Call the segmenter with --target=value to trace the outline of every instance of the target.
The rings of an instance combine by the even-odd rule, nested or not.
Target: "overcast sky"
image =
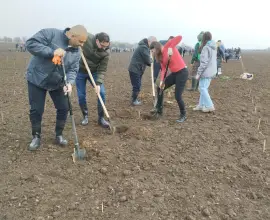
[[[0,36],[8,36],[12,37],[21,36],[31,36],[40,29],[53,27],[62,29],[68,26],[79,24],[85,25],[89,32],[94,33],[103,31],[108,33],[113,41],[121,41],[133,43],[137,42],[143,38],[153,35],[159,39],[166,39],[171,35],[183,35],[183,43],[193,46],[196,42],[196,37],[201,30],[208,31],[212,33],[214,40],[222,40],[226,47],[256,48],[261,49],[270,47],[270,29],[268,26],[268,18],[269,10],[266,6],[267,0],[248,1],[244,0],[227,0],[223,1],[213,0],[118,0],[44,0],[0,0],[6,2],[1,4],[0,23],[1,30]]]

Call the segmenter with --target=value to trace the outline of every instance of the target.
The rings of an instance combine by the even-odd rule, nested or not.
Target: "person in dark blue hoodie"
[[[32,127],[32,134],[33,138],[28,150],[37,150],[40,146],[42,114],[43,116],[46,95],[48,91],[57,110],[55,131],[56,135],[56,143],[62,146],[67,145],[67,142],[62,135],[69,110],[66,94],[72,92],[72,86],[75,82],[76,75],[79,69],[80,53],[78,47],[83,45],[87,38],[87,31],[83,26],[79,25],[63,30],[53,29],[55,28],[42,29],[29,39],[26,42],[26,49],[33,55],[27,69],[26,76],[28,87],[28,92],[30,108],[30,119]],[[52,59],[56,57],[63,59],[65,67],[67,79],[67,86],[64,86],[64,74],[62,65],[56,65]]]
[[[141,84],[142,76],[146,68],[146,66],[151,66],[151,62],[152,62],[150,55],[150,51],[149,46],[153,41],[157,41],[155,37],[152,36],[147,39],[148,38],[145,38],[139,42],[138,46],[134,52],[132,56],[131,61],[128,68],[129,73],[132,86],[132,100],[131,102],[133,106],[141,105],[141,101],[138,98],[141,88]]]

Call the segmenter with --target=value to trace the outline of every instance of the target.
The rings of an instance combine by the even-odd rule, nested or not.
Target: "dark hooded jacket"
[[[146,68],[146,66],[151,66],[151,61],[149,45],[148,44],[148,40],[145,38],[139,42],[138,46],[134,52],[129,65],[128,70],[130,72],[139,74],[143,74]]]

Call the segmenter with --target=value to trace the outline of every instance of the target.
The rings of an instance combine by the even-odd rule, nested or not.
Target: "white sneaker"
[[[194,108],[193,107],[193,111],[199,111],[203,110],[203,107],[198,105]]]
[[[215,111],[214,105],[213,107],[204,107],[202,108],[202,112],[205,112],[206,113]]]

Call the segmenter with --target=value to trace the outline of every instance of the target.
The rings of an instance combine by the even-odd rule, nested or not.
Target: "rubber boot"
[[[186,89],[189,91],[193,91],[198,90],[196,88],[197,84],[197,80],[194,78],[192,78],[192,87],[190,89]]]
[[[164,94],[163,92],[160,96],[159,93],[160,89],[158,88],[157,92],[158,96],[157,102],[154,110],[151,111],[152,114],[154,118],[158,119],[162,116],[163,112],[163,104]]]
[[[101,127],[106,128],[106,129],[110,127],[110,126],[109,122],[106,121],[104,117],[104,112],[101,105],[98,105],[98,123]]]
[[[89,123],[88,118],[88,110],[87,105],[80,105],[81,110],[83,115],[83,119],[81,123],[83,126],[87,125]]]
[[[29,146],[28,145],[28,150],[33,151],[37,150],[40,146],[41,140],[40,133],[41,135],[41,121],[38,121],[34,119],[31,119],[31,116],[30,119],[32,127],[32,137],[33,137],[31,142]]]
[[[33,138],[28,148],[28,150],[33,151],[37,150],[40,146],[41,138],[40,139],[40,134],[35,134],[37,135],[33,135]]]
[[[66,146],[68,143],[68,141],[64,138],[62,134],[65,126],[65,121],[63,120],[57,120],[56,123],[55,131],[56,133],[56,140],[55,138],[56,144],[57,144],[61,146]]]

